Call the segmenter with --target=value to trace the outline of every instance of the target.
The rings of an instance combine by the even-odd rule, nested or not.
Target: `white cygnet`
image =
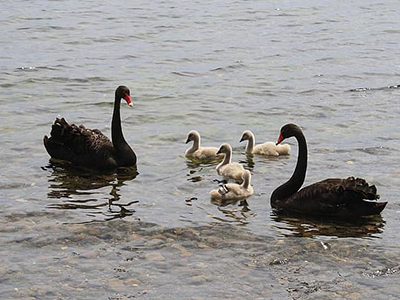
[[[254,135],[251,131],[247,130],[243,132],[240,142],[247,140],[248,142],[246,148],[246,153],[249,154],[257,154],[271,156],[288,155],[291,149],[290,145],[286,144],[281,145],[277,145],[273,142],[267,142],[262,144],[256,145],[255,144],[255,139]]]
[[[223,161],[216,167],[217,173],[221,176],[223,176],[226,180],[231,179],[232,179],[238,182],[242,182],[242,174],[244,170],[244,168],[241,164],[237,163],[232,163],[231,160],[232,153],[232,149],[230,145],[226,143],[225,143],[220,146],[220,147],[217,153],[218,154],[222,153],[225,155]]]
[[[241,185],[234,183],[229,183],[221,186],[219,190],[215,189],[209,192],[212,199],[225,200],[242,200],[247,198],[253,195],[254,191],[252,186],[250,185],[251,177],[250,171],[246,170],[242,172],[242,176],[243,182]]]
[[[194,141],[192,147],[187,149],[185,153],[185,157],[192,158],[202,160],[215,160],[223,157],[223,154],[218,154],[217,156],[218,148],[216,147],[201,147],[200,144],[200,139],[201,141],[200,135],[197,131],[193,130],[188,133],[187,141],[186,139],[186,144],[190,142],[190,141]]]

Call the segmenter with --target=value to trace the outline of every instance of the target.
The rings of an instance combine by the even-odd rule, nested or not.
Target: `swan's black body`
[[[96,129],[87,129],[82,125],[68,124],[64,118],[57,118],[52,126],[51,134],[50,138],[44,135],[44,144],[47,151],[52,158],[69,161],[74,165],[96,169],[113,169],[119,167],[128,167],[136,165],[137,159],[134,152],[125,140],[122,131],[120,113],[120,105],[121,99],[125,99],[131,107],[130,90],[124,86],[120,86],[116,89],[113,115],[111,127],[112,135],[112,143],[106,136]]]
[[[324,180],[303,188],[299,190],[304,182],[307,168],[307,147],[306,140],[301,130],[297,125],[292,124],[288,124],[282,127],[277,144],[287,138],[294,136],[297,140],[299,147],[299,152],[297,164],[294,172],[291,178],[285,183],[277,188],[271,195],[271,206],[279,211],[289,212],[314,215],[322,215],[344,217],[349,217],[373,215],[379,214],[385,207],[388,202],[377,202],[373,200],[379,199],[375,185],[369,185],[364,179],[351,177],[345,179],[333,178]]]

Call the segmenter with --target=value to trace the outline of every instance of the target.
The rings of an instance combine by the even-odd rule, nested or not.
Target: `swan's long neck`
[[[243,188],[248,189],[248,188],[250,184],[250,176],[246,176],[245,175],[244,180],[242,184]]]
[[[274,202],[288,198],[299,190],[304,182],[306,174],[307,164],[307,146],[305,137],[301,131],[295,131],[294,135],[298,143],[299,150],[298,153],[298,158],[295,170],[293,174],[289,180],[285,183],[275,189],[271,196],[271,204],[274,205]]]
[[[132,149],[128,144],[124,138],[121,125],[120,108],[121,98],[122,98],[119,91],[120,87],[116,90],[115,95],[114,107],[111,125],[111,131],[112,141],[115,152],[112,158],[116,161],[118,167],[132,166],[137,164],[137,159],[136,155]]]
[[[124,145],[128,145],[124,138],[122,131],[121,123],[120,110],[120,106],[121,98],[116,95],[118,94],[115,95],[114,108],[113,115],[112,119],[111,128],[112,141],[115,149],[118,151],[119,149],[123,148]]]
[[[229,151],[226,153],[225,154],[223,161],[217,166],[217,170],[223,166],[227,164],[231,163],[231,158],[232,154],[231,151]]]
[[[193,140],[193,144],[191,148],[190,149],[191,152],[193,152],[197,151],[200,147],[200,136],[196,135],[195,136]]]
[[[250,134],[249,136],[248,143],[247,142],[246,150],[245,150],[247,154],[252,154],[255,144],[255,140],[254,135]]]

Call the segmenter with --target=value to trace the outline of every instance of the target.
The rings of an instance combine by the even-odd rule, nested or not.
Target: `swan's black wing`
[[[324,180],[303,188],[288,198],[278,201],[278,208],[299,213],[317,215],[326,215],[346,217],[357,216],[362,216],[379,214],[385,207],[388,202],[377,202],[374,200],[379,199],[375,185],[369,185],[363,178],[358,178],[350,177],[346,179],[333,178]]]
[[[51,135],[49,139],[46,135],[44,138],[44,144],[47,151],[52,158],[70,161],[72,163],[76,165],[102,169],[113,168],[117,166],[115,158],[115,151],[112,143],[106,136],[96,129],[93,130],[87,129],[82,125],[78,126],[74,124],[68,124],[64,118],[57,118],[52,126]]]

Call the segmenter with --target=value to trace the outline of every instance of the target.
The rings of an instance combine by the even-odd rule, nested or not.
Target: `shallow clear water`
[[[400,72],[400,9],[397,1],[350,1],[339,3],[328,1],[215,1],[211,3],[196,1],[113,1],[103,4],[93,1],[20,1],[3,2],[0,14],[0,211],[0,299],[247,299],[397,299],[400,292],[399,192],[400,102],[399,76]],[[248,159],[239,141],[242,131],[249,129],[255,133],[257,142],[276,140],[281,126],[292,121],[303,128],[309,144],[309,164],[306,184],[330,177],[361,176],[377,186],[382,200],[390,202],[381,216],[351,223],[277,216],[271,210],[269,198],[273,189],[289,178],[296,162],[297,146],[293,139],[288,141],[293,147],[290,157]],[[56,116],[61,115],[71,122],[99,129],[109,136],[114,90],[120,83],[129,86],[134,100],[134,110],[122,105],[123,130],[126,138],[138,155],[138,169],[99,175],[50,161],[41,141]],[[242,162],[251,171],[255,195],[248,200],[248,208],[238,204],[220,205],[211,202],[207,193],[217,186],[215,164],[195,165],[184,158],[186,133],[193,129],[200,131],[204,145],[216,146],[227,141],[234,147],[233,160]]]

